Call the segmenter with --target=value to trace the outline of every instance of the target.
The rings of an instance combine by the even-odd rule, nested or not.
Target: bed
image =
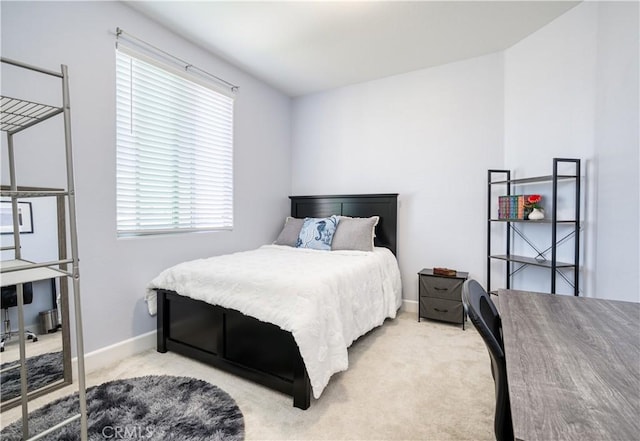
[[[251,302],[242,314],[233,302],[241,296],[217,297],[202,288],[190,290],[174,277],[161,277],[162,283],[151,285],[157,296],[157,351],[162,352],[172,351],[201,361],[292,396],[294,407],[308,409],[312,394],[317,398],[328,381],[327,373],[317,367],[315,357],[323,364],[326,358],[331,359],[333,345],[329,343],[327,355],[310,354],[309,344],[314,351],[319,344],[300,340],[308,340],[300,330],[305,327],[305,317],[298,317],[294,314],[287,320],[288,309],[287,296],[279,296],[283,312],[274,307],[269,314],[263,306],[251,308]],[[385,263],[391,257],[395,265],[397,213],[397,194],[377,194],[371,195],[323,196],[291,196],[291,216],[295,218],[323,218],[335,215],[363,218],[373,216],[380,217],[375,232],[375,251],[370,253],[354,251],[330,251],[335,257],[329,258],[327,252],[269,245],[250,252],[243,258],[264,259],[266,267],[278,259],[291,259],[290,254],[301,253],[316,267],[322,268],[330,263],[326,259],[342,259],[346,262],[376,259]],[[355,320],[358,326],[341,326],[358,328],[344,333],[344,352],[356,338],[382,323],[388,317],[394,317],[399,306],[400,296],[396,293],[397,299],[384,301],[375,319]],[[269,298],[278,298],[278,284],[265,288],[257,284],[252,299],[262,301],[259,289],[269,292]],[[337,348],[332,372],[347,369]],[[293,271],[290,279],[300,278],[304,270],[295,267],[297,257],[302,255],[296,254],[291,261]],[[315,338],[315,333],[325,333],[323,326],[316,327],[304,330],[305,336]],[[228,256],[221,256],[215,261],[233,262],[245,253],[235,253]],[[314,278],[310,286],[338,284]],[[329,326],[329,334],[333,337],[334,318],[322,318]],[[251,286],[265,276],[256,275],[255,282],[250,272],[245,274]],[[340,281],[343,292],[338,298],[338,302],[349,294],[344,291],[352,288]],[[369,269],[368,278],[375,279],[381,271]],[[368,306],[360,299],[355,302],[364,309]],[[182,278],[186,281],[192,273],[187,273]]]

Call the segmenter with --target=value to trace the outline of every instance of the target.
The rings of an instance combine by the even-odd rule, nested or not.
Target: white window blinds
[[[117,129],[117,231],[120,236],[223,229],[232,229],[233,222],[233,98],[148,62],[117,49],[116,55]]]

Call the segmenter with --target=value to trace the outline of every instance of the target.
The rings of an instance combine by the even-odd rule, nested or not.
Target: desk
[[[530,441],[537,440],[637,440],[640,435],[640,303],[612,301],[560,295],[542,294],[512,290],[499,290],[498,305],[501,315],[514,434],[517,439]]]

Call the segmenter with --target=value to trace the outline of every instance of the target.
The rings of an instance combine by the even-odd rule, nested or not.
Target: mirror
[[[48,273],[21,285],[2,286],[1,322],[2,340],[0,355],[0,409],[3,411],[21,404],[21,393],[19,327],[17,300],[18,286],[22,287],[24,303],[25,343],[25,356],[27,371],[28,400],[35,398],[71,383],[72,379],[69,322],[69,289],[67,277],[58,277],[59,273],[45,269]],[[60,197],[31,199],[29,218],[33,223],[29,231],[20,234],[22,259],[33,262],[47,262],[66,258],[65,212],[64,199]],[[11,266],[11,261],[14,257],[12,226],[10,234],[5,234],[7,219],[3,209],[2,216],[2,233],[0,240],[2,247],[2,267]],[[4,273],[2,285],[6,283],[11,273]]]

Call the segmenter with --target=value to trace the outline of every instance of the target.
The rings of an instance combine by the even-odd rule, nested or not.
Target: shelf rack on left
[[[41,68],[6,58],[0,58],[1,62],[6,65],[61,79],[62,106],[54,106],[6,96],[0,96],[0,130],[7,135],[8,163],[10,186],[3,185],[0,191],[0,197],[11,199],[13,245],[1,247],[3,252],[13,250],[14,258],[0,262],[1,286],[15,285],[17,294],[19,331],[21,387],[22,423],[22,440],[38,439],[76,420],[80,419],[80,435],[82,440],[87,440],[87,416],[83,334],[81,310],[80,285],[74,175],[72,149],[68,67],[62,64],[59,72]],[[68,280],[71,279],[73,287],[74,309],[79,405],[80,409],[79,413],[37,434],[30,435],[28,420],[28,399],[25,340],[24,305],[23,283],[59,277],[62,291],[68,289]],[[26,187],[18,186],[16,175],[16,151],[14,147],[14,135],[60,114],[63,116],[64,132],[66,189]],[[58,260],[45,262],[33,262],[22,257],[20,238],[18,199],[35,197],[56,197],[58,205]],[[68,211],[68,226],[65,221],[65,211]],[[67,251],[67,228],[70,247]]]

